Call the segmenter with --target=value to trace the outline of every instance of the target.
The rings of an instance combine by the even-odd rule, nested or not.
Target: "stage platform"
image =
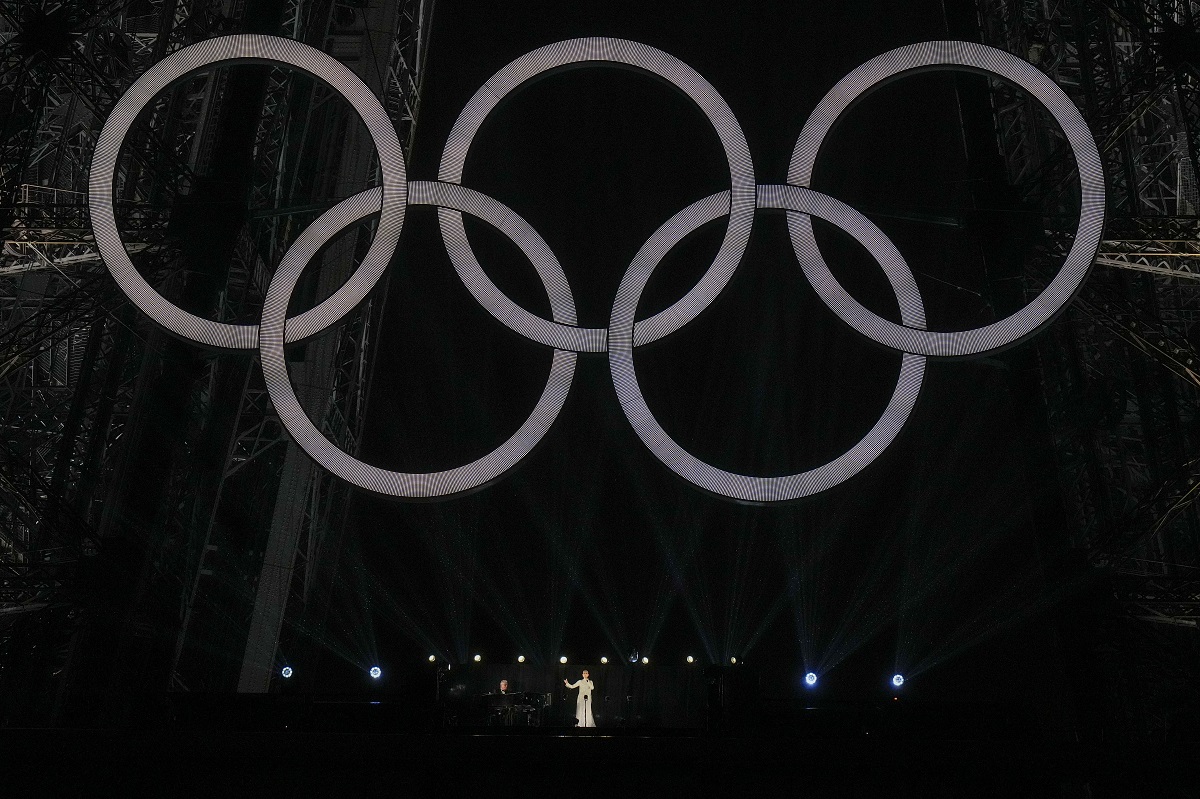
[[[401,705],[332,701],[226,703],[225,711],[179,717],[156,729],[94,730],[0,730],[7,784],[42,788],[55,796],[405,796],[434,791],[438,796],[607,795],[617,791],[648,796],[778,796],[1065,797],[1195,796],[1200,785],[1200,766],[1194,743],[1048,742],[989,727],[995,716],[981,716],[973,729],[969,717],[939,728],[935,713],[881,713],[869,706],[789,713],[753,727],[717,732],[696,729],[438,728],[416,724],[422,719]],[[227,712],[236,704],[242,715]]]

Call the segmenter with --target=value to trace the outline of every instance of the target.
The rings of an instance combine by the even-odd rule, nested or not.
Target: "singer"
[[[591,699],[595,684],[590,680],[588,671],[583,669],[581,679],[575,683],[571,683],[564,679],[564,685],[569,688],[579,688],[576,708],[577,727],[596,727],[592,713]]]

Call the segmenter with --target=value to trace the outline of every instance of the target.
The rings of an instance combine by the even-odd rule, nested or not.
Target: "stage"
[[[755,795],[888,796],[1104,797],[1193,795],[1197,785],[1194,745],[1117,742],[1046,742],[1024,737],[1020,729],[996,727],[997,708],[890,708],[867,705],[787,710],[760,718],[757,726],[722,732],[675,728],[436,728],[412,708],[393,702],[372,703],[331,698],[283,701],[270,697],[204,702],[194,696],[187,712],[162,719],[160,727],[131,730],[5,730],[0,735],[10,784],[35,784],[59,795],[354,795],[367,792],[406,795],[421,789],[457,796],[546,792],[588,796],[610,791],[630,791],[645,795]]]

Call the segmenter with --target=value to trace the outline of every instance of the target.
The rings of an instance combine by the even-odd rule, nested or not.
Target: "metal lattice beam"
[[[0,223],[4,241],[0,256],[0,403],[5,409],[5,439],[14,454],[1,496],[10,513],[0,518],[0,547],[11,555],[5,565],[24,570],[29,554],[54,550],[63,562],[73,562],[83,551],[94,551],[98,518],[93,492],[123,426],[132,396],[130,349],[140,347],[143,337],[134,331],[93,248],[84,201],[90,150],[106,112],[142,68],[185,41],[190,2],[0,2]],[[151,200],[161,195],[160,187],[187,173],[176,157],[153,154],[164,141],[188,140],[195,129],[160,107],[149,118],[142,139],[130,143],[132,162],[122,176],[117,198],[133,255],[149,275],[159,274],[171,255],[161,234],[163,216]],[[22,578],[32,587],[24,596],[45,600],[45,582],[25,568]],[[0,608],[11,606],[21,592],[12,578]],[[49,535],[58,542],[52,548],[38,542]]]
[[[1124,669],[1147,666],[1139,681],[1114,679],[1127,702],[1121,712],[1129,724],[1151,731],[1166,724],[1161,701],[1184,690],[1174,666],[1179,643],[1146,628],[1196,629],[1196,578],[1200,573],[1200,518],[1195,501],[1200,471],[1194,454],[1200,446],[1200,230],[1196,184],[1200,136],[1199,5],[1195,0],[979,0],[977,7],[983,41],[1030,59],[1068,91],[1091,125],[1106,161],[1110,217],[1093,274],[1065,316],[1038,345],[1046,406],[1062,492],[1076,523],[1070,543],[1088,552],[1093,563],[1115,571],[1115,594],[1125,617],[1111,632]],[[1011,180],[1046,217],[1047,245],[1038,256],[1029,290],[1036,292],[1060,262],[1070,241],[1058,219],[1071,216],[1074,167],[1059,134],[1030,102],[1007,87],[992,86],[998,146]]]
[[[320,628],[324,618],[323,592],[328,591],[340,544],[337,535],[349,510],[350,488],[332,476],[311,468],[294,447],[288,452],[277,510],[259,578],[255,604],[238,686],[241,692],[267,691],[271,683],[276,652],[282,643],[295,653],[297,639]],[[433,5],[432,0],[405,0],[390,7],[380,2],[358,12],[336,15],[327,40],[331,53],[346,60],[380,95],[399,132],[401,144],[410,152],[419,108],[421,78]],[[319,404],[305,403],[312,417],[319,418],[322,432],[349,452],[357,452],[361,436],[376,330],[383,312],[382,297],[386,296],[386,281],[341,328],[332,346],[309,351],[304,364],[307,377],[295,375],[295,382],[312,383],[313,375],[321,375],[316,384],[330,387]],[[332,279],[335,286],[364,253],[370,232],[363,230],[339,244],[326,257],[322,280]],[[356,187],[354,181],[378,182],[378,163],[358,157],[342,167],[349,178],[339,185],[336,196],[343,196]],[[361,57],[369,53],[387,53],[386,63]],[[369,149],[351,144],[346,152],[360,153]]]

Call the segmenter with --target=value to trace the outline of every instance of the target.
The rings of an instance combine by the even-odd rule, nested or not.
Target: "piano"
[[[543,712],[551,703],[552,694],[547,694],[528,692],[510,692],[505,694],[495,693],[486,694],[481,697],[485,715],[485,723],[489,725],[516,726],[541,726]]]

